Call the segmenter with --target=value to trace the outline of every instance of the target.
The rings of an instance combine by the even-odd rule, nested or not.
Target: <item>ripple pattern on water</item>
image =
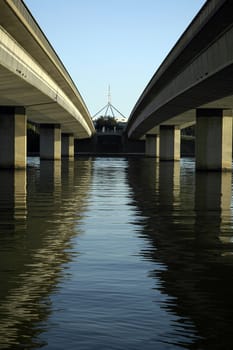
[[[232,300],[233,285],[231,281],[233,270],[232,180],[231,174],[195,173],[193,159],[183,159],[181,163],[157,162],[153,159],[97,158],[58,162],[40,161],[31,157],[27,172],[0,172],[0,301],[0,349],[81,349],[115,350],[194,349],[231,349],[233,309]]]

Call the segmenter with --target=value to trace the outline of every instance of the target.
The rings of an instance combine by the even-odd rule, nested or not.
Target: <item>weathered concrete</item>
[[[198,109],[196,118],[197,122],[196,127],[196,170],[231,170],[232,166],[232,111],[228,110],[214,109]]]
[[[25,109],[22,107],[0,107],[0,167],[7,168],[26,168],[26,120]]]
[[[61,140],[62,153],[62,157],[65,157],[74,158],[74,138],[73,134],[68,134],[62,133]]]
[[[152,135],[153,134],[148,134],[146,135],[145,152],[146,156],[153,157],[159,157],[159,152],[160,136],[158,134]]]
[[[41,124],[40,127],[40,155],[41,159],[48,160],[60,160],[61,158],[61,129],[60,125],[56,124]]]
[[[160,128],[160,160],[170,160],[168,161],[180,160],[180,129],[174,126],[166,126],[162,125]]]

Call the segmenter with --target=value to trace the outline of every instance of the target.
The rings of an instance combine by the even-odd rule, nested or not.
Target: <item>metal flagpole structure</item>
[[[105,119],[108,115],[107,114],[110,109],[112,116],[112,117],[116,118],[114,111],[118,113],[125,119],[127,119],[117,108],[112,105],[111,100],[111,95],[110,84],[108,87],[108,103],[96,113],[92,116],[93,121],[101,112],[105,110],[103,117],[104,115]]]

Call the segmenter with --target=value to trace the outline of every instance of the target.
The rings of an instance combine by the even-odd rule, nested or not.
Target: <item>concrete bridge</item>
[[[25,168],[26,164],[26,126],[27,120],[40,124],[40,154],[43,159],[60,159],[61,155],[73,156],[74,150],[74,138],[86,138],[91,137],[95,130],[85,103],[68,73],[60,60],[29,11],[21,0],[0,0],[0,7],[0,167]]]
[[[138,139],[146,135],[146,147],[148,155],[159,156],[161,160],[178,160],[180,156],[180,129],[196,123],[196,169],[219,170],[232,169],[232,124],[233,88],[233,0],[208,0],[178,41],[159,68],[145,89],[135,106],[128,121],[127,130],[128,137]]]

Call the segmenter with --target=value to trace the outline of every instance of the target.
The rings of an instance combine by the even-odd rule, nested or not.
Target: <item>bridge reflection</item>
[[[26,170],[14,171],[3,169],[0,172],[0,225],[1,229],[7,228],[14,227],[14,232],[19,227],[24,226],[27,215],[26,181]],[[11,220],[16,219],[16,222]]]
[[[170,297],[170,302],[164,305],[167,311],[177,316],[180,327],[175,326],[174,332],[182,334],[182,328],[189,329],[195,336],[189,344],[180,342],[181,346],[191,349],[221,349],[223,338],[225,348],[231,348],[232,340],[231,321],[233,317],[233,303],[232,299],[233,287],[231,280],[233,272],[233,239],[232,230],[233,222],[231,208],[231,173],[195,173],[189,163],[183,164],[179,170],[174,163],[157,164],[151,159],[142,159],[139,161],[129,160],[129,167],[128,180],[133,190],[135,203],[144,219],[141,228],[140,234],[150,242],[150,250],[140,252],[144,257],[154,261],[165,268],[152,270],[150,274],[156,281],[156,288]],[[142,167],[147,170],[143,173],[138,170]],[[143,187],[139,186],[143,183]]]
[[[9,172],[0,172],[1,195],[0,206],[1,247],[0,262],[0,278],[1,282],[0,295],[0,347],[5,349],[22,347],[31,348],[44,345],[42,341],[38,342],[37,337],[44,329],[43,324],[51,313],[50,295],[56,292],[59,281],[65,277],[64,265],[72,259],[70,250],[72,244],[71,239],[81,233],[79,223],[82,219],[91,181],[91,162],[87,160],[79,161],[80,167],[74,162],[59,163],[46,161],[37,166],[28,169],[27,173],[23,171]],[[26,187],[26,174],[29,181]]]

